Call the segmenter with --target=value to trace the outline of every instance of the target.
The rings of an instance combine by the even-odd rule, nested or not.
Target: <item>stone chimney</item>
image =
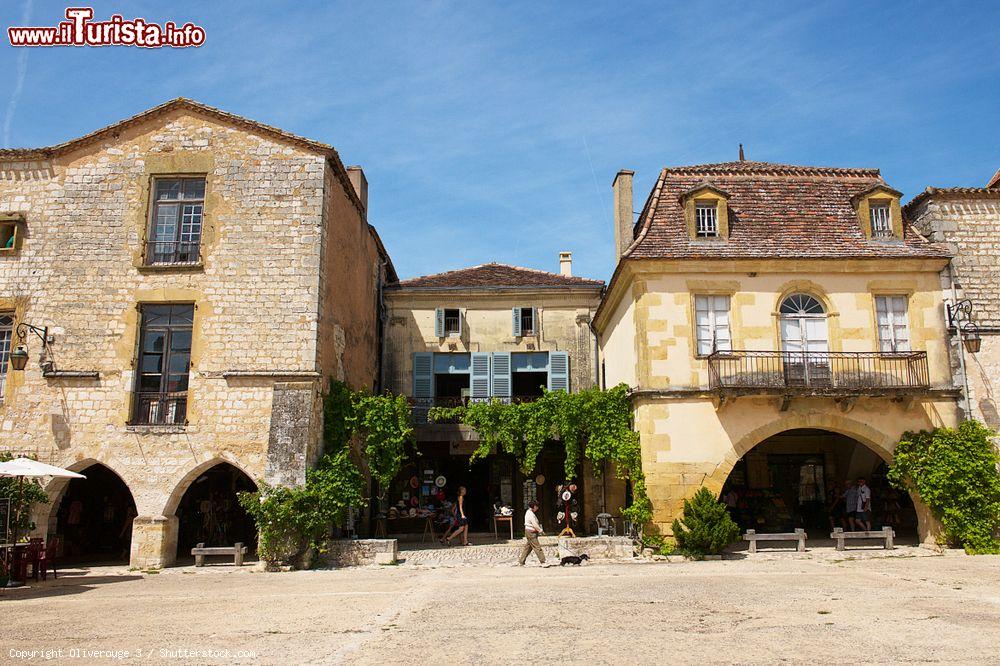
[[[367,217],[368,201],[368,183],[363,170],[361,166],[354,165],[347,167],[347,175],[354,188],[356,194],[361,202],[365,217]]]
[[[570,277],[572,276],[572,253],[567,251],[559,252],[560,275]]]
[[[633,240],[633,181],[634,171],[628,170],[620,170],[617,174],[612,185],[614,194],[614,212],[616,261],[620,259],[625,250],[630,246]]]

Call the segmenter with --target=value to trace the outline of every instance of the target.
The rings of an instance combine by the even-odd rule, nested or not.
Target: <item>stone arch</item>
[[[238,492],[257,490],[257,484],[244,468],[228,457],[214,457],[197,465],[186,473],[175,486],[164,507],[164,517],[172,524],[173,536],[172,543],[167,546],[174,549],[174,558],[189,556],[191,548],[201,542],[211,546],[230,546],[238,542],[243,543],[252,555],[256,547],[257,535],[255,522],[239,503]]]
[[[227,464],[239,470],[257,485],[252,474],[232,456],[216,456],[195,466],[187,472],[174,484],[171,492],[166,501],[162,514],[167,517],[174,515],[184,495],[196,479],[210,469],[220,464]]]
[[[733,451],[705,480],[704,485],[718,495],[738,462],[753,448],[774,436],[792,430],[823,430],[841,434],[854,440],[866,447],[888,464],[892,463],[896,439],[867,424],[842,415],[809,413],[805,414],[791,414],[746,433],[734,443]],[[937,523],[926,506],[914,492],[907,491],[916,512],[918,535],[923,543],[933,543],[938,529]]]
[[[782,285],[778,291],[772,307],[772,312],[778,313],[781,305],[789,296],[797,293],[801,293],[812,296],[818,300],[823,307],[827,316],[836,316],[837,312],[829,295],[823,287],[819,284],[810,280],[803,280],[799,279],[790,281]]]
[[[50,502],[44,506],[44,516],[39,515],[36,524],[44,527],[47,538],[61,537],[63,554],[91,559],[124,559],[129,552],[132,530],[130,526],[138,511],[134,489],[114,467],[97,458],[84,458],[67,465],[66,469],[84,474],[88,479],[53,478],[44,486]],[[76,519],[68,517],[63,504],[70,496],[80,503],[79,508],[70,506],[68,510],[70,515],[77,511]],[[67,519],[72,522],[60,524]],[[78,526],[82,519],[84,527]],[[112,550],[104,552],[105,546]]]

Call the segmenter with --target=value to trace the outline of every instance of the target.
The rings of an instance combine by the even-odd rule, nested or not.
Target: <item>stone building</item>
[[[776,532],[803,526],[819,534],[830,529],[824,505],[846,480],[864,476],[875,488],[873,521],[928,538],[934,527],[926,509],[886,485],[883,470],[903,432],[956,423],[958,415],[948,350],[939,274],[949,262],[948,250],[919,236],[902,218],[898,193],[886,184],[877,169],[825,168],[742,161],[664,168],[633,225],[632,172],[622,171],[615,178],[617,267],[595,319],[608,386],[623,381],[634,387],[635,422],[641,437],[643,464],[657,524],[666,532],[684,502],[700,485],[722,494],[743,526]]]
[[[54,481],[46,487],[52,501],[37,516],[38,532],[60,537],[66,556],[115,559],[129,552],[133,567],[168,565],[195,541],[254,543],[253,527],[235,500],[236,491],[254,488],[257,481],[297,484],[320,453],[321,393],[328,377],[344,380],[356,387],[377,387],[379,359],[378,312],[382,284],[395,280],[392,265],[366,215],[367,184],[359,167],[345,168],[334,148],[182,98],[84,136],[49,148],[0,150],[0,344],[3,392],[0,407],[0,451],[32,456],[88,475],[88,481]],[[31,357],[23,372],[8,367],[8,353],[22,344]]]
[[[542,505],[542,518],[548,530],[559,531],[556,525],[555,487],[564,482],[564,452],[557,442],[546,448],[532,474],[521,474],[515,461],[496,454],[470,465],[469,457],[479,443],[475,432],[463,425],[427,423],[426,413],[432,406],[455,406],[477,400],[532,400],[545,389],[575,391],[599,384],[596,340],[589,326],[602,294],[603,282],[573,276],[570,252],[560,254],[560,274],[493,263],[405,280],[385,288],[388,319],[386,334],[385,386],[394,392],[412,398],[420,459],[409,464],[389,493],[390,505],[420,508],[435,502],[423,494],[439,495],[434,487],[427,488],[425,478],[445,477],[444,495],[452,499],[461,484],[468,488],[474,531],[491,530],[492,504],[497,500],[514,508],[515,529],[519,529],[526,497],[536,497]],[[582,470],[582,509],[575,531],[593,531],[593,518],[602,511],[617,513],[624,503],[624,485],[610,473],[596,480],[590,469]],[[388,525],[390,534],[422,530],[423,520],[404,520],[397,509]]]
[[[1000,415],[998,409],[1000,386],[1000,237],[997,232],[1000,227],[1000,170],[984,187],[927,188],[904,207],[904,213],[917,228],[931,240],[946,245],[954,255],[952,264],[942,272],[942,287],[945,300],[949,306],[968,300],[975,332],[980,336],[979,350],[971,351],[959,342],[959,329],[966,323],[951,321],[949,328],[954,371],[958,385],[968,389],[968,404],[962,403],[970,416],[983,422],[995,430],[1000,430]]]

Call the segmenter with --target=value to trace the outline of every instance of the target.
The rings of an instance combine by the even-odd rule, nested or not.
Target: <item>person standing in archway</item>
[[[868,486],[865,478],[858,478],[857,485],[857,510],[855,516],[855,520],[858,525],[858,527],[867,531],[871,531],[871,503],[872,495],[871,490]]]
[[[856,517],[858,504],[858,488],[851,480],[845,481],[845,490],[843,496],[846,513],[846,523],[844,527],[852,531],[857,529]]]

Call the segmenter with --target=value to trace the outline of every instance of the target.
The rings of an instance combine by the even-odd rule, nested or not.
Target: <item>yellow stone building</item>
[[[53,481],[46,486],[51,502],[38,508],[38,533],[61,539],[65,558],[129,559],[134,567],[162,566],[187,553],[194,542],[255,544],[253,526],[236,503],[236,492],[254,488],[256,482],[298,484],[320,452],[321,393],[328,377],[371,389],[377,385],[379,353],[377,302],[381,285],[396,278],[375,231],[366,221],[367,185],[360,168],[345,168],[332,147],[180,98],[95,132],[49,148],[0,150],[0,451],[33,457],[86,474],[87,481]],[[13,370],[7,358],[19,346],[31,356],[23,371]]]
[[[873,487],[874,528],[886,524],[928,540],[935,531],[927,511],[885,484],[884,468],[904,431],[956,425],[958,392],[950,368],[940,273],[950,261],[947,250],[924,239],[901,218],[898,192],[886,185],[877,169],[818,168],[744,161],[669,168],[662,170],[637,220],[633,225],[632,172],[622,170],[615,179],[617,267],[595,318],[608,387],[623,381],[633,387],[635,422],[641,437],[643,465],[658,527],[668,533],[685,500],[703,485],[723,496],[743,526],[778,532],[804,526],[817,536],[830,529],[825,506],[846,480],[864,476]]]
[[[576,391],[598,385],[597,341],[589,326],[602,294],[603,282],[573,276],[570,252],[560,254],[560,274],[499,264],[489,264],[401,281],[385,289],[387,312],[385,386],[397,394],[408,396],[413,402],[420,459],[409,463],[389,493],[388,534],[422,533],[424,519],[407,517],[431,505],[441,506],[440,496],[453,501],[459,485],[467,486],[471,529],[492,531],[493,503],[513,507],[514,530],[519,532],[526,498],[537,498],[542,506],[541,518],[548,532],[558,532],[556,487],[570,480],[578,482],[578,517],[573,529],[578,533],[594,533],[594,518],[602,511],[616,515],[625,503],[625,487],[611,471],[597,478],[587,466],[576,479],[565,479],[563,449],[555,441],[542,452],[535,470],[524,475],[514,460],[498,453],[471,465],[469,457],[479,443],[475,431],[457,423],[427,423],[426,412],[433,406],[451,407],[477,400],[530,400],[542,394],[542,389]],[[431,484],[440,476],[444,482],[440,489]]]

